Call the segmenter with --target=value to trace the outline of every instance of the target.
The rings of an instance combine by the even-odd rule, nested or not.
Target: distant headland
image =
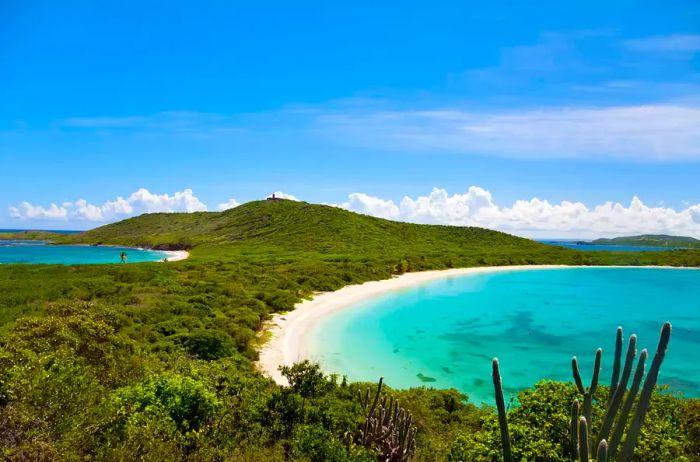
[[[613,245],[628,246],[651,247],[663,247],[677,249],[695,249],[700,248],[700,240],[691,237],[683,236],[676,236],[661,234],[646,234],[642,235],[630,236],[611,238],[601,238],[590,241],[586,241],[585,244],[592,245]]]

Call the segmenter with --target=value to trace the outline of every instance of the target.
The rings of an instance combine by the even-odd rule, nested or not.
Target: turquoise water
[[[0,264],[13,264],[17,263],[28,264],[93,264],[120,263],[120,256],[123,251],[127,253],[129,263],[161,261],[168,256],[167,252],[117,247],[50,245],[35,241],[0,241]]]
[[[55,233],[62,234],[76,234],[82,232],[75,230],[55,230],[33,229],[0,229],[0,233],[12,233],[30,231],[42,231]]]
[[[589,380],[595,349],[604,348],[603,380],[609,382],[616,328],[622,324],[626,338],[637,332],[639,349],[647,348],[653,356],[663,321],[673,322],[673,332],[668,354],[661,370],[660,381],[689,396],[700,396],[700,363],[697,359],[700,343],[700,269],[574,268],[502,272],[454,277],[387,294],[334,314],[320,321],[309,335],[310,358],[320,362],[325,371],[347,375],[350,380],[376,381],[381,375],[393,387],[430,386],[441,388],[454,387],[468,394],[473,402],[492,402],[491,359],[495,356],[500,358],[505,393],[513,394],[543,378],[571,381],[570,359],[578,355],[584,377]]]
[[[585,251],[631,251],[635,252],[644,251],[664,251],[675,250],[674,248],[666,247],[644,246],[611,245],[596,245],[574,240],[538,240],[538,242],[545,244]]]

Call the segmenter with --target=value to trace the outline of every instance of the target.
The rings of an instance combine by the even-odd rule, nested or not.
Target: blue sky
[[[275,190],[309,201],[329,203],[371,214],[410,221],[484,225],[525,235],[570,236],[663,231],[700,235],[700,15],[699,2],[377,2],[197,2],[64,2],[0,2],[0,164],[5,172],[0,190],[0,228],[88,228],[144,211],[210,209],[263,197]]]

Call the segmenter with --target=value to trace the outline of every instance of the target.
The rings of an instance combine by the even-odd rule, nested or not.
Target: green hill
[[[54,241],[62,243],[115,244],[166,249],[195,249],[194,255],[228,251],[232,249],[262,252],[310,252],[326,254],[344,254],[368,257],[387,254],[448,256],[455,255],[544,253],[554,255],[567,254],[566,250],[540,244],[530,240],[483,228],[411,224],[391,221],[351,212],[336,207],[284,200],[251,202],[225,212],[173,213],[146,214],[79,234],[63,236]]]
[[[614,245],[637,246],[661,247],[690,249],[691,248],[700,248],[700,240],[690,237],[665,235],[661,234],[658,235],[647,234],[643,235],[631,236],[612,238],[603,238],[592,241],[591,244],[596,245]]]

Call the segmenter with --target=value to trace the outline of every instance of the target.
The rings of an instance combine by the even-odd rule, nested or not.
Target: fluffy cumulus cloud
[[[651,207],[645,204],[636,196],[627,204],[608,202],[590,207],[580,202],[565,201],[554,203],[537,198],[516,201],[506,206],[497,204],[489,191],[473,185],[464,193],[450,194],[444,189],[435,188],[427,196],[405,197],[397,204],[392,200],[380,198],[361,193],[350,194],[348,201],[338,205],[345,209],[385,218],[420,223],[487,227],[521,235],[536,237],[581,237],[614,236],[641,233],[667,233],[700,237],[700,204],[690,206],[680,211],[666,207]]]
[[[221,211],[232,209],[237,207],[241,204],[234,198],[231,198],[225,202],[221,203],[218,204],[217,208],[220,212]]]
[[[700,204],[687,203],[682,210],[661,206],[648,206],[639,197],[633,197],[629,203],[607,202],[591,206],[575,201],[550,202],[539,198],[517,200],[510,204],[499,204],[488,190],[472,185],[466,192],[450,194],[446,189],[434,188],[429,194],[412,197],[406,196],[398,202],[358,192],[350,194],[345,202],[333,205],[356,212],[389,219],[418,223],[485,227],[530,237],[566,237],[579,238],[626,235],[644,233],[664,233],[700,237]],[[47,206],[23,202],[10,208],[10,215],[17,219],[28,221],[61,222],[86,222],[105,223],[145,213],[160,212],[190,212],[207,210],[207,206],[188,189],[172,194],[155,194],[145,189],[140,189],[126,198],[121,197],[99,204],[94,204],[82,199],[73,202],[53,203]],[[241,204],[232,198],[217,205],[217,210],[228,210]],[[295,196],[276,190],[275,197],[299,201]]]
[[[25,201],[24,201],[17,206],[10,207],[10,214],[13,218],[40,219],[44,218],[49,219],[65,219],[68,215],[68,209],[64,206],[58,206],[52,203],[50,206],[46,207],[35,205]]]
[[[290,194],[285,193],[281,191],[276,191],[272,193],[267,197],[272,197],[273,195],[277,198],[290,200],[297,201],[301,201],[298,198]]]
[[[695,205],[688,208],[690,215],[694,222],[700,225],[700,204],[696,205]]]
[[[144,213],[165,212],[184,212],[207,211],[207,206],[196,197],[190,188],[173,194],[155,194],[142,187],[126,198],[121,197],[99,204],[93,204],[84,199],[80,199],[74,202],[64,202],[59,205],[53,203],[48,206],[35,205],[25,201],[16,206],[9,207],[11,217],[22,220],[71,221],[107,222]]]
[[[353,193],[348,196],[349,200],[341,205],[341,207],[350,210],[369,215],[390,219],[396,219],[400,218],[400,211],[398,206],[391,200],[387,200],[361,193]]]

